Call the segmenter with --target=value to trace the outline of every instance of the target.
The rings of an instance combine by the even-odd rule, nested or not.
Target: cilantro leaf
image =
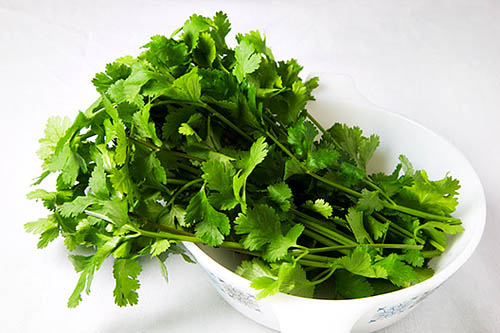
[[[236,63],[234,67],[232,72],[237,78],[239,82],[242,82],[246,75],[251,73],[258,69],[261,60],[261,56],[255,52],[255,47],[246,40],[242,40],[240,44],[235,49],[235,53]]]
[[[363,244],[369,243],[373,243],[372,239],[366,230],[364,226],[363,217],[363,212],[352,207],[348,209],[348,214],[346,215],[346,219],[358,243]]]
[[[426,172],[422,170],[420,171],[416,171],[413,177],[414,182],[411,186],[407,186],[399,193],[398,198],[402,203],[407,205],[412,208],[421,209],[437,215],[446,215],[454,212],[458,203],[457,195],[460,188],[459,181],[447,175],[443,180],[433,181],[429,180]]]
[[[235,230],[237,234],[244,234],[243,241],[244,247],[252,251],[262,249],[266,244],[270,243],[281,235],[279,217],[272,208],[266,205],[258,205],[253,208],[247,210],[247,215],[240,213],[234,222],[235,224]]]
[[[253,143],[250,149],[248,156],[242,160],[243,168],[239,170],[233,178],[233,187],[234,195],[236,199],[240,204],[244,213],[246,210],[246,183],[247,179],[258,164],[259,164],[264,160],[267,155],[268,151],[268,145],[265,141],[265,137],[260,137]]]
[[[157,137],[155,125],[153,122],[150,122],[150,107],[145,107],[140,111],[136,112],[133,116],[133,121],[138,133],[140,137],[144,138],[148,138],[153,140],[154,144],[158,146],[162,146],[162,141]]]
[[[39,140],[40,146],[39,151],[38,149],[37,154],[41,160],[45,161],[44,167],[46,167],[47,160],[55,153],[57,144],[64,135],[71,125],[70,119],[66,117],[63,118],[56,116],[48,119],[44,133],[45,133],[45,137]]]
[[[138,297],[137,290],[140,285],[137,278],[142,269],[139,263],[136,259],[116,259],[113,268],[113,275],[116,281],[116,286],[113,292],[116,304],[120,306],[133,305],[138,303]]]
[[[378,262],[377,260],[375,267],[379,268],[381,267],[387,272],[387,276],[390,281],[395,285],[401,287],[407,287],[417,282],[417,276],[415,272],[411,266],[405,264],[399,259],[397,254],[393,253]]]
[[[317,213],[321,214],[323,217],[328,218],[332,215],[333,209],[330,204],[323,199],[317,199],[313,202],[312,200],[307,200],[304,205],[304,208],[308,209]]]
[[[287,232],[285,236],[282,236],[280,231],[279,236],[274,237],[271,242],[266,248],[262,255],[263,259],[269,262],[272,262],[283,259],[287,256],[289,248],[297,246],[297,241],[299,237],[305,229],[301,224],[296,224]]]
[[[173,83],[164,93],[169,97],[176,100],[197,102],[200,101],[201,95],[201,91],[200,78],[196,66],[194,69],[176,79]]]
[[[374,212],[375,211],[379,211],[384,208],[383,202],[379,197],[378,193],[375,191],[370,191],[364,188],[361,192],[361,196],[358,201],[357,208],[362,211],[366,212],[366,214],[370,214]]]
[[[216,57],[216,51],[215,42],[212,38],[210,34],[206,32],[200,34],[197,46],[193,51],[193,57],[197,64],[202,67],[211,67]]]
[[[236,171],[231,163],[226,163],[212,159],[202,164],[202,170],[204,173],[202,176],[211,192],[209,196],[209,201],[213,203],[218,209],[227,210],[234,208],[238,203],[234,195],[234,192],[232,187],[234,178]]]
[[[203,187],[196,195],[192,197],[186,209],[185,222],[188,225],[196,224],[195,225],[196,236],[205,241],[208,245],[215,246],[220,245],[223,241],[225,236],[229,234],[230,226],[228,217],[224,214],[215,210],[209,202],[205,192],[205,188]]]
[[[375,135],[371,135],[369,138],[362,136],[362,131],[358,126],[348,127],[350,126],[335,123],[328,131],[332,137],[336,140],[347,154],[356,164],[356,166],[364,170],[366,169],[366,165],[373,155],[380,142],[379,137]]]
[[[374,290],[368,279],[362,276],[357,275],[353,274],[348,271],[344,270],[336,270],[335,275],[336,291],[342,296],[347,299],[361,298],[370,296],[374,295]]]
[[[196,14],[194,14],[184,23],[183,30],[183,38],[186,44],[191,50],[197,46],[199,34],[202,32],[207,31],[210,27],[210,19]]]
[[[356,247],[349,255],[339,258],[336,262],[336,264],[350,272],[354,274],[372,278],[387,278],[388,274],[387,268],[383,265],[373,265],[371,257],[366,248],[360,247]]]
[[[292,198],[292,192],[289,186],[284,182],[270,185],[267,188],[268,193],[271,200],[278,204],[283,211],[286,212],[290,209],[291,205],[290,199]]]

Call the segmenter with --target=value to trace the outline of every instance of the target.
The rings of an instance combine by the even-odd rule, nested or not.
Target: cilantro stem
[[[335,271],[337,267],[332,267],[328,270],[328,274],[325,276],[321,278],[310,282],[311,285],[315,285],[320,284],[327,280],[332,276]],[[322,275],[321,273],[318,277]]]
[[[318,248],[314,248],[308,249],[310,253],[314,253],[334,251],[344,249],[351,249],[357,247],[383,248],[386,249],[394,249],[417,250],[422,250],[423,246],[421,245],[398,244],[359,244],[355,245],[345,245],[333,246]]]
[[[421,244],[425,244],[425,241],[421,238],[417,236],[416,238],[414,234],[400,226],[398,224],[379,213],[374,211],[373,215],[374,217],[379,219],[385,222],[385,223],[389,223],[389,230],[390,230],[395,233],[402,237],[415,238],[416,241]]]
[[[313,267],[324,268],[330,268],[331,266],[332,265],[327,263],[314,261],[313,260],[301,259],[299,262],[301,265]]]
[[[303,234],[325,245],[330,246],[338,246],[338,243],[334,242],[334,241],[315,232],[309,229],[304,229]],[[340,249],[337,251],[343,254],[348,254],[349,252],[345,250]]]
[[[315,118],[307,111],[306,110],[306,115],[313,124],[325,135],[331,140],[338,149],[342,149],[341,145],[334,139],[331,135]]]
[[[290,209],[296,216],[300,218],[301,222],[307,227],[312,230],[337,242],[343,245],[353,245],[357,247],[358,243],[343,235],[338,231],[335,231],[325,226],[322,221],[294,209]]]
[[[201,102],[174,100],[163,100],[154,104],[153,106],[156,106],[168,104],[184,104],[201,107],[212,114],[220,120],[247,140],[252,141],[254,140],[247,134],[237,126],[224,116],[205,102]]]
[[[174,193],[166,205],[167,208],[173,204],[176,197],[185,190],[191,186],[204,181],[203,179],[199,178],[186,183],[177,191]]]
[[[418,210],[407,207],[401,206],[396,204],[392,204],[387,202],[384,202],[384,207],[411,215],[431,220],[442,221],[453,223],[461,223],[460,219],[455,218],[451,217],[437,215],[428,213]]]
[[[421,255],[422,254],[424,258],[432,258],[440,256],[443,252],[439,250],[429,250],[427,251],[421,251]]]
[[[161,151],[172,155],[175,156],[200,162],[202,162],[206,160],[185,153],[166,149],[144,141],[135,138],[129,135],[129,139],[146,147],[151,149],[152,150],[157,152]]]

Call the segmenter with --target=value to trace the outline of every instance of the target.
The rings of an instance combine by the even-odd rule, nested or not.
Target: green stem
[[[421,251],[421,255],[422,254],[424,258],[432,258],[440,256],[443,252],[438,250],[429,250],[427,251]]]
[[[175,156],[196,161],[203,162],[206,160],[197,157],[186,154],[186,153],[174,151],[162,148],[148,142],[143,141],[138,139],[131,136],[129,136],[129,139],[146,147],[156,152],[157,152],[161,151],[172,155]]]
[[[460,219],[432,214],[424,212],[414,209],[407,207],[401,206],[396,204],[392,204],[387,202],[384,202],[384,207],[390,209],[405,213],[411,215],[419,217],[430,220],[450,222],[453,223],[461,223]]]
[[[374,218],[377,218],[385,222],[385,223],[389,223],[389,229],[393,232],[401,236],[402,237],[413,238],[415,237],[416,241],[421,244],[425,244],[425,240],[417,236],[416,238],[410,231],[409,231],[400,226],[394,222],[390,220],[381,214],[377,212],[373,213]]]
[[[216,110],[209,105],[203,102],[186,101],[176,100],[164,100],[154,104],[154,106],[169,104],[184,104],[196,106],[200,107],[211,113],[229,127],[234,130],[248,141],[254,141],[250,136]]]
[[[309,249],[309,253],[314,253],[334,251],[345,249],[352,249],[358,247],[382,248],[387,249],[394,249],[417,250],[422,250],[423,246],[421,245],[396,244],[360,244],[356,245],[349,245],[331,246],[320,248],[315,248]]]
[[[321,284],[322,283],[327,280],[332,276],[335,271],[337,267],[331,267],[327,275],[320,279],[310,282],[310,284],[315,285]]]
[[[358,245],[357,243],[344,235],[343,235],[338,231],[333,230],[330,228],[325,226],[322,221],[294,209],[290,210],[297,216],[304,225],[310,229],[339,243],[342,245]]]
[[[204,181],[203,179],[199,178],[186,183],[176,192],[175,192],[166,205],[166,207],[168,207],[172,205],[176,197],[185,190],[191,186]]]

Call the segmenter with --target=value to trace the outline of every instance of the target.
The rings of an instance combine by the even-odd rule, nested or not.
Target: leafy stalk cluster
[[[171,37],[153,36],[139,56],[119,58],[91,80],[100,96],[86,111],[78,113],[74,122],[56,116],[49,119],[38,155],[42,159],[44,172],[36,181],[36,186],[52,173],[57,177],[54,191],[34,190],[27,197],[40,200],[51,212],[49,217],[25,224],[26,231],[40,234],[40,248],[62,235],[76,271],[81,275],[67,305],[73,308],[80,303],[82,292],[89,293],[94,273],[108,256],[114,258],[113,276],[116,280],[115,301],[120,306],[137,303],[141,265],[138,259],[145,256],[155,257],[167,278],[165,259],[172,254],[183,254],[179,242],[186,241],[230,249],[248,256],[236,272],[249,279],[262,297],[279,292],[309,297],[356,298],[378,294],[409,286],[432,276],[432,269],[426,268],[428,260],[445,250],[448,235],[461,232],[460,220],[450,216],[457,204],[458,181],[447,175],[442,180],[430,181],[425,171],[415,171],[404,155],[392,174],[367,174],[366,167],[379,144],[378,135],[364,136],[360,128],[337,123],[325,130],[307,111],[305,107],[318,83],[317,77],[304,82],[299,76],[302,67],[294,60],[276,62],[263,36],[257,31],[236,35],[237,44],[233,49],[225,43],[231,26],[225,14],[219,11],[212,19],[194,14]],[[89,248],[92,254],[79,254],[81,248]]]

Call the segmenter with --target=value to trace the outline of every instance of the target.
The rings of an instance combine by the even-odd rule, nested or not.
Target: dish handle
[[[278,294],[271,297],[270,302],[271,303],[282,333],[295,333],[314,332],[349,333],[361,317],[373,307],[373,303],[366,300],[350,302],[336,302],[331,300],[323,302],[305,298],[295,298],[292,300],[286,295],[282,294]]]

